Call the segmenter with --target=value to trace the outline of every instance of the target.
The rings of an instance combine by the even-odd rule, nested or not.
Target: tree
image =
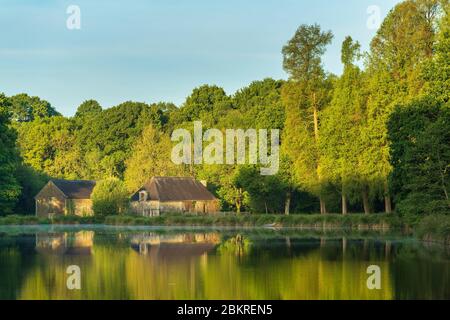
[[[102,108],[98,102],[94,100],[87,100],[82,103],[78,108],[75,115],[75,118],[83,118],[87,116],[94,116],[101,112]]]
[[[21,191],[20,186],[15,176],[16,169],[19,162],[19,158],[15,148],[15,141],[16,137],[15,133],[8,125],[10,116],[8,112],[10,109],[10,103],[4,94],[0,94],[0,178],[0,215],[10,214],[16,203]]]
[[[321,149],[322,175],[335,184],[340,186],[341,193],[342,213],[347,215],[348,211],[347,200],[358,201],[362,192],[365,213],[370,212],[368,203],[367,184],[362,174],[362,163],[359,156],[364,151],[364,146],[361,136],[362,129],[364,125],[366,116],[366,95],[364,91],[364,76],[360,69],[354,64],[361,55],[359,51],[360,45],[350,37],[346,37],[342,47],[341,59],[344,65],[344,72],[336,83],[332,100],[329,107],[322,114],[320,148]]]
[[[129,201],[129,195],[126,188],[124,183],[120,180],[116,178],[108,178],[97,183],[92,193],[93,208],[94,214],[100,216],[104,216],[120,214],[124,214],[127,212]]]
[[[131,153],[131,157],[125,162],[126,168],[125,175],[125,183],[129,192],[134,192],[153,176],[172,176],[183,175],[184,168],[171,162],[171,140],[165,133],[159,130],[152,125],[148,125],[143,131],[141,136],[136,142]]]
[[[204,122],[204,126],[209,127],[217,123],[221,116],[223,116],[226,112],[232,108],[231,100],[222,88],[215,86],[204,85],[194,89],[190,96],[186,100],[181,109],[181,122],[189,122],[197,120],[201,120]]]
[[[444,14],[439,24],[439,32],[436,45],[435,44],[433,59],[425,67],[423,76],[426,81],[424,88],[424,92],[426,95],[430,95],[440,102],[447,103],[450,99],[450,5],[448,1],[443,4]]]
[[[231,118],[220,122],[222,124],[227,121],[231,127],[237,128],[236,123],[238,119],[242,121],[240,128],[271,129],[276,129],[283,130],[285,119],[285,112],[281,97],[281,92],[284,81],[267,78],[261,81],[254,81],[248,86],[239,90],[233,95],[232,100],[233,106],[238,113],[238,115],[232,112],[228,112],[226,117],[229,116]]]
[[[13,96],[10,99],[10,120],[18,122],[27,122],[32,121],[36,119],[40,119],[55,116],[61,115],[53,108],[49,102],[42,100],[38,97],[31,97],[24,93]]]
[[[71,179],[77,179],[83,176],[84,163],[81,151],[76,142],[74,121],[60,116],[38,119],[31,122],[23,123],[19,123],[15,125],[18,133],[18,139],[17,141],[24,164],[29,166],[40,173],[44,173],[52,177]]]
[[[122,178],[125,170],[125,162],[130,156],[132,148],[146,126],[152,124],[157,128],[161,128],[162,111],[155,106],[150,106],[144,103],[130,102],[126,102],[117,106],[98,113],[94,116],[85,118],[85,122],[77,132],[77,143],[82,153],[89,159],[88,174],[85,178],[92,179],[100,179],[108,177],[115,177]]]
[[[246,193],[247,197],[245,203],[249,208],[251,212],[265,212],[266,214],[280,212],[282,209],[283,202],[282,200],[284,195],[283,190],[283,186],[277,176],[261,176],[258,166],[240,166],[234,178],[233,182],[236,187]]]
[[[449,214],[450,210],[450,202],[449,198],[450,188],[450,139],[450,104],[445,105],[431,97],[425,97],[406,106],[397,107],[392,114],[388,123],[388,135],[391,147],[391,162],[393,169],[390,177],[391,187],[394,192],[398,210],[401,214],[410,215],[436,214],[440,213]]]
[[[436,19],[440,7],[438,0],[408,0],[397,5],[386,17],[371,44],[371,51],[369,55],[367,72],[369,81],[367,83],[369,94],[367,109],[367,124],[363,133],[366,147],[362,156],[365,170],[364,175],[369,177],[372,197],[374,198],[383,195],[386,213],[391,211],[391,193],[388,187],[388,177],[392,169],[389,160],[389,144],[387,138],[387,122],[396,105],[405,105],[417,98],[422,90],[424,83],[421,70],[428,60],[432,58]]]
[[[18,214],[31,215],[35,215],[35,200],[34,198],[50,179],[45,173],[38,172],[31,167],[25,164],[20,163],[17,168],[15,175],[18,182],[21,188],[21,192],[14,209],[14,213]]]
[[[301,25],[293,37],[283,48],[282,52],[284,57],[283,66],[286,72],[290,73],[290,80],[283,88],[283,98],[286,109],[286,119],[283,142],[289,146],[287,155],[293,163],[296,178],[302,187],[320,198],[320,210],[322,214],[327,212],[324,196],[324,182],[320,174],[320,162],[318,149],[319,139],[319,113],[328,103],[330,99],[330,91],[333,79],[326,76],[322,66],[321,59],[326,47],[331,41],[334,35],[329,31],[323,33],[318,25]]]

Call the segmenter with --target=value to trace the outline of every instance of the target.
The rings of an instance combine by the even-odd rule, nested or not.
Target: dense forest
[[[394,7],[384,20],[372,41],[369,52],[362,52],[358,41],[348,36],[342,44],[343,74],[337,77],[323,69],[322,57],[333,38],[332,31],[322,30],[319,25],[301,25],[282,49],[283,67],[289,76],[288,80],[266,79],[254,82],[230,95],[216,85],[204,85],[194,89],[181,106],[163,102],[152,104],[129,101],[106,109],[93,99],[82,103],[73,117],[64,117],[47,101],[24,94],[8,97],[0,93],[0,214],[34,214],[34,196],[50,178],[105,180],[112,178],[131,194],[151,176],[187,175],[208,181],[210,189],[221,201],[223,211],[262,213],[306,213],[395,212],[408,215],[439,213],[449,214],[450,140],[450,24],[448,0],[407,0]],[[275,176],[261,176],[257,165],[202,165],[176,166],[171,161],[171,132],[177,128],[192,129],[193,120],[202,120],[204,128],[281,129],[280,171]]]

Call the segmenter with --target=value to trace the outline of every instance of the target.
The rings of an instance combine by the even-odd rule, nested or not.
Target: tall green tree
[[[433,97],[438,101],[445,103],[450,100],[450,2],[447,0],[443,2],[443,15],[439,23],[439,31],[436,44],[435,44],[433,57],[429,64],[425,66],[423,75],[426,81],[424,88],[424,93]]]
[[[15,142],[16,136],[14,131],[9,126],[9,120],[10,116],[9,112],[10,108],[10,103],[4,94],[0,94],[0,178],[0,215],[10,214],[16,203],[21,191],[20,186],[16,178],[15,174],[19,160],[18,154],[15,147]]]
[[[367,72],[369,77],[368,86],[370,94],[368,100],[368,119],[366,129],[363,133],[366,143],[365,151],[363,155],[365,166],[364,175],[370,177],[371,193],[373,198],[382,195],[384,199],[386,212],[392,212],[391,193],[389,189],[387,180],[392,168],[389,159],[389,144],[387,138],[387,122],[396,105],[404,105],[414,100],[421,92],[425,82],[422,76],[422,67],[432,58],[436,22],[440,8],[440,0],[407,0],[397,5],[386,17],[371,44],[371,51],[369,55]]]
[[[124,176],[127,189],[131,193],[137,190],[152,177],[157,176],[184,176],[184,167],[174,164],[171,160],[171,151],[172,145],[169,136],[165,133],[149,124],[143,131],[141,136],[136,142],[132,150],[130,158],[125,162],[126,168]]]
[[[343,74],[336,82],[332,101],[330,105],[322,114],[320,147],[321,151],[322,175],[335,184],[340,186],[341,193],[342,213],[347,215],[348,211],[347,201],[355,202],[360,199],[361,193],[365,212],[369,212],[368,198],[366,180],[362,175],[362,163],[359,156],[364,151],[364,145],[360,135],[366,119],[366,95],[364,91],[364,75],[355,63],[361,56],[359,43],[354,41],[351,37],[347,37],[342,45],[341,59],[344,66]]]
[[[288,146],[286,154],[292,162],[296,178],[302,188],[320,197],[320,210],[322,214],[327,212],[324,191],[325,182],[320,172],[319,139],[319,115],[329,102],[332,85],[332,79],[326,75],[323,69],[321,58],[325,51],[326,46],[330,43],[333,37],[331,31],[323,32],[318,25],[301,25],[293,37],[283,48],[282,52],[284,57],[283,66],[290,76],[290,81],[284,86],[282,95],[286,110],[286,122],[284,128],[283,143]]]
[[[394,192],[398,211],[405,215],[412,215],[435,214],[439,213],[450,214],[450,202],[449,198],[450,188],[450,103],[444,104],[433,97],[427,97],[415,101],[408,105],[396,108],[389,119],[388,126],[388,135],[391,147],[391,162],[393,169],[390,177],[391,187]]]

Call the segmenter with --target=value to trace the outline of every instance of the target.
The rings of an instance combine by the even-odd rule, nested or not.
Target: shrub
[[[128,195],[127,190],[124,184],[121,180],[115,178],[111,178],[98,182],[92,193],[93,206],[94,214],[97,216],[120,215],[125,214],[128,210],[129,199]]]
[[[444,215],[436,214],[434,215],[426,216],[420,221],[416,229],[416,233],[419,238],[429,240],[450,242],[450,215]]]

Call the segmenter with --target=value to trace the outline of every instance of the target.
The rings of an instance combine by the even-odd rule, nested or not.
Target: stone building
[[[153,177],[136,192],[131,196],[131,208],[134,213],[143,216],[158,216],[164,213],[181,213],[204,214],[214,214],[219,212],[219,200],[206,188],[205,184],[198,181],[193,178],[187,177]]]
[[[95,181],[75,180],[58,180],[50,180],[35,197],[36,205],[36,216],[43,217],[52,217],[56,215],[67,215],[88,216],[93,215],[91,195],[96,183]]]

